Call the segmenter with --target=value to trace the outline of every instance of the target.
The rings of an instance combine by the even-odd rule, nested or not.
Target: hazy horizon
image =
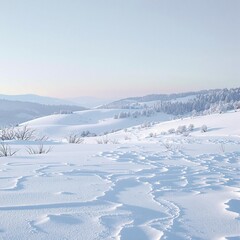
[[[240,57],[240,17],[239,13],[240,4],[239,0],[215,0],[179,1],[175,0],[149,1],[145,0],[119,1],[99,1],[95,0],[87,1],[74,0],[67,2],[62,0],[22,1],[11,0],[0,3],[0,29],[1,33],[0,46],[0,73],[1,93],[9,95],[24,94],[34,94],[62,98],[71,98],[85,96],[100,98],[120,98],[162,93],[175,93],[210,89],[239,87],[240,77],[239,67]]]
[[[10,97],[19,96],[32,96],[30,95],[36,96],[49,98],[53,98],[72,101],[76,100],[82,100],[87,101],[88,99],[92,101],[96,100],[109,101],[114,101],[126,98],[137,97],[141,97],[149,95],[153,95],[170,94],[168,95],[175,94],[184,93],[195,92],[199,92],[207,90],[212,90],[225,89],[223,88],[206,88],[204,89],[194,90],[174,92],[154,92],[143,94],[139,94],[124,96],[115,97],[107,96],[97,97],[99,96],[86,96],[88,95],[82,96],[78,96],[64,97],[60,97],[48,95],[31,93],[27,93],[17,94],[19,93],[13,94],[7,94],[0,92],[0,97],[3,96],[12,96]],[[229,89],[239,88],[240,86],[240,84],[239,86],[226,88]]]
[[[0,95],[14,96],[29,95],[34,95],[39,96],[52,98],[56,98],[68,100],[80,98],[93,98],[105,100],[111,100],[125,98],[138,97],[147,96],[145,95],[170,94],[186,93],[191,92],[198,92],[208,90],[222,89],[227,88],[227,89],[238,88],[240,87],[240,84],[236,84],[235,86],[229,87],[220,87],[204,88],[184,90],[182,92],[181,90],[177,91],[168,91],[162,92],[164,91],[158,92],[154,91],[140,93],[133,94],[127,95],[118,95],[114,97],[115,96],[105,96],[87,95],[83,95],[69,96],[63,97],[55,95],[44,94],[44,91],[43,93],[27,92],[20,92],[12,93],[0,92]]]

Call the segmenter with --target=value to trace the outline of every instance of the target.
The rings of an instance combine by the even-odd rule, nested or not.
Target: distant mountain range
[[[81,105],[74,102],[72,102],[67,100],[55,98],[43,96],[41,96],[33,94],[15,95],[8,95],[0,94],[0,99],[8,100],[13,101],[29,102],[41,104],[48,105]]]
[[[8,95],[0,94],[0,127],[8,125],[14,125],[37,118],[56,113],[65,112],[79,111],[83,110],[87,108],[92,108],[109,102],[108,100],[92,97],[83,97],[68,99],[63,99],[41,96],[33,94],[15,95]]]
[[[26,121],[56,113],[69,113],[73,111],[80,111],[86,109],[80,106],[66,105],[49,105],[30,102],[16,101],[12,101],[8,100],[0,99],[0,127],[2,126],[15,125]]]
[[[13,101],[29,102],[42,104],[47,105],[73,105],[82,106],[88,108],[92,108],[97,107],[101,105],[106,104],[113,101],[115,99],[105,99],[87,96],[79,97],[75,98],[63,99],[55,98],[51,97],[41,96],[33,94],[13,95],[8,95],[0,94],[0,101],[1,99]]]

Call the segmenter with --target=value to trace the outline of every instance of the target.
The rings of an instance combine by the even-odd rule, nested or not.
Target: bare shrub
[[[15,132],[15,128],[13,127],[5,127],[7,128],[3,128],[0,132],[0,139],[4,141],[7,140],[14,140],[15,138],[15,134],[16,136]]]
[[[36,148],[31,147],[27,147],[27,151],[30,155],[37,154],[46,154],[50,152],[51,150],[52,152],[52,147],[45,148],[43,144],[40,145]]]
[[[25,141],[29,140],[33,140],[35,138],[34,136],[35,130],[30,128],[26,125],[22,126],[24,127],[18,128],[15,130],[15,138],[18,140],[25,140]]]
[[[141,124],[141,126],[139,127],[144,128],[148,128],[152,126],[152,124],[148,122]]]
[[[35,138],[35,141],[38,141],[43,142],[48,141],[49,137],[44,135],[44,136],[39,137]]]
[[[179,134],[182,134],[187,131],[187,129],[185,125],[181,125],[183,126],[178,126],[177,130],[175,131]]]
[[[163,131],[159,134],[163,135],[167,135],[167,132],[165,131]]]
[[[80,135],[82,137],[94,137],[98,135],[95,133],[90,132],[89,130],[84,130],[86,131],[82,131]]]
[[[126,140],[131,140],[131,137],[129,135],[125,135],[124,138]]]
[[[194,127],[194,125],[193,124],[189,124],[188,128],[186,129],[189,131],[193,131]]]
[[[172,128],[168,130],[168,133],[171,134],[175,133],[175,129],[173,128]]]
[[[158,135],[156,133],[150,132],[149,135],[150,138],[156,137]]]
[[[151,139],[154,135],[154,133],[150,132],[149,135],[149,136]]]
[[[162,142],[163,146],[165,147],[167,151],[176,151],[180,150],[182,146],[174,144],[171,142]]]
[[[4,143],[1,143],[0,146],[0,157],[4,157],[11,156],[15,155],[18,150],[12,150],[12,148],[8,145]]]
[[[107,138],[106,136],[100,139],[96,139],[97,144],[108,144],[109,142],[108,136]]]
[[[119,141],[117,139],[113,139],[112,141],[111,139],[111,143],[114,144],[119,144]]]
[[[222,143],[220,145],[220,151],[223,153],[225,153],[226,149],[225,151],[225,145],[226,144]]]
[[[163,142],[163,146],[168,150],[170,150],[174,147],[173,146],[171,143],[167,142]]]
[[[187,131],[182,134],[185,138],[186,137],[191,136],[189,135],[191,134]]]
[[[72,134],[70,135],[66,138],[68,143],[75,144],[79,144],[83,143],[84,139],[80,137],[76,134]]]
[[[202,125],[201,130],[201,132],[207,132],[208,129],[206,125]]]

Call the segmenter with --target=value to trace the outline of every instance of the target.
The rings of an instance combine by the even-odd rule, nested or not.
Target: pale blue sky
[[[240,87],[240,0],[106,0],[10,0],[0,0],[0,75],[1,93],[11,94],[34,93],[44,95],[60,97],[92,96],[103,97],[119,97],[140,95],[152,93],[165,93],[204,89],[209,88]]]

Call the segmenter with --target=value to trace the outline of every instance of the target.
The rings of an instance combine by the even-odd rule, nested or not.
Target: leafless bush
[[[156,137],[158,135],[156,133],[150,132],[149,135],[150,138]]]
[[[72,134],[70,135],[66,138],[68,143],[75,144],[79,144],[83,143],[84,139],[80,137],[76,134]]]
[[[16,136],[15,132],[15,128],[13,127],[5,127],[7,128],[3,128],[0,132],[0,139],[4,141],[7,140],[14,140],[15,138],[15,134]]]
[[[151,132],[149,134],[150,139],[151,138],[155,135]]]
[[[109,142],[108,136],[107,138],[106,136],[100,139],[98,139],[96,140],[97,144],[108,144]]]
[[[23,125],[25,126],[16,129],[15,132],[15,138],[18,140],[25,140],[25,141],[29,140],[33,140],[35,138],[34,136],[35,130],[30,128],[26,125]]]
[[[131,137],[129,135],[125,135],[124,138],[124,140],[131,140]]]
[[[163,142],[163,146],[168,150],[171,150],[173,148],[173,144],[172,144],[168,142]]]
[[[12,149],[9,145],[2,143],[0,145],[0,157],[4,157],[11,156],[15,155],[18,150],[12,150]]]
[[[111,143],[114,144],[119,144],[119,141],[117,139],[113,139],[112,141],[111,139]]]
[[[225,145],[226,144],[222,143],[220,145],[220,151],[223,153],[225,153]]]
[[[202,125],[201,130],[201,132],[207,132],[208,129],[206,125]]]
[[[182,134],[185,138],[186,137],[191,136],[189,135],[191,134],[187,131]]]
[[[180,125],[182,126],[178,126],[177,131],[176,129],[177,134],[182,134],[187,131],[187,127],[184,125]]]
[[[45,136],[35,138],[35,141],[38,141],[43,142],[48,141],[49,137],[44,135]]]
[[[171,134],[175,133],[175,129],[173,128],[172,128],[168,130],[168,133]]]
[[[159,134],[163,135],[167,135],[167,132],[165,131],[163,131]]]
[[[85,130],[87,131],[82,131],[81,136],[82,137],[90,137],[92,135],[89,130]]]
[[[147,122],[142,124],[139,126],[142,128],[148,128],[152,126],[152,123]]]
[[[165,147],[167,151],[178,151],[184,147],[180,144],[175,144],[172,142],[166,141],[168,142],[162,142],[163,146]]]
[[[51,150],[52,152],[52,147],[45,148],[43,144],[40,145],[36,148],[31,147],[27,147],[27,151],[30,155],[37,154],[46,154],[50,152]]]
[[[9,127],[3,128],[0,132],[0,139],[4,141],[7,140],[32,140],[36,137],[34,137],[35,130],[30,128],[26,125],[22,127]]]
[[[186,129],[189,131],[193,131],[194,127],[194,125],[193,124],[189,124],[188,128]]]

